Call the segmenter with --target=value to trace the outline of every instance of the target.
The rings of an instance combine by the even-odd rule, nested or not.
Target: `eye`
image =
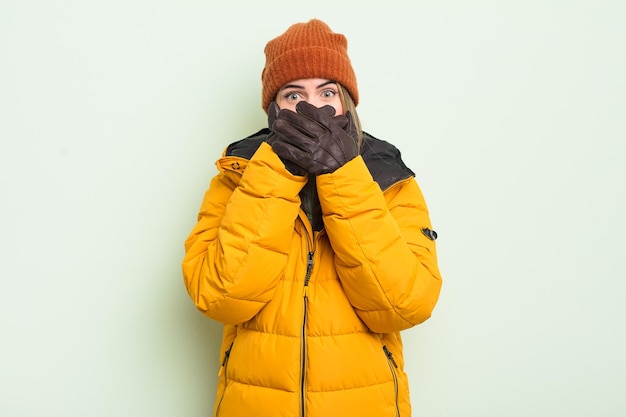
[[[296,92],[288,92],[284,94],[283,97],[287,102],[296,102],[302,99],[300,93]]]
[[[325,89],[327,90],[323,90],[321,95],[325,98],[330,98],[334,97],[337,93],[335,90],[331,89]]]

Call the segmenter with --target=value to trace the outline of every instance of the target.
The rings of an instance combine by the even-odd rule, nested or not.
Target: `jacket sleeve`
[[[226,324],[239,324],[249,320],[273,297],[287,257],[295,218],[298,214],[300,203],[298,193],[306,181],[304,177],[295,177],[289,173],[269,146],[263,143],[245,166],[246,161],[240,158],[230,157],[222,158],[217,164],[220,171],[213,179],[204,197],[198,216],[198,221],[185,242],[185,254],[182,264],[184,281],[188,292],[198,309],[211,318]],[[245,169],[242,175],[235,171]]]
[[[337,272],[349,300],[359,316],[373,332],[388,333],[403,330],[418,324],[429,318],[439,297],[441,285],[441,278],[437,262],[435,242],[422,233],[423,228],[432,229],[426,204],[416,180],[412,177],[394,185],[384,193],[373,179],[360,155],[331,174],[320,175],[317,179],[317,183],[326,231],[334,251]]]

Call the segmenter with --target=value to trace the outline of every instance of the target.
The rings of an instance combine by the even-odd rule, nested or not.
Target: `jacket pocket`
[[[223,360],[218,373],[219,379],[220,377],[221,392],[219,395],[219,399],[215,409],[215,417],[219,417],[221,405],[224,398],[225,393],[228,380],[227,379],[227,369],[230,355],[234,342],[232,342],[228,349],[224,353]]]
[[[387,358],[388,365],[393,379],[394,387],[394,398],[396,413],[396,417],[400,417],[399,398],[399,390],[398,377],[397,372],[398,366],[393,356],[392,352],[388,349],[386,345],[383,345],[383,350]]]

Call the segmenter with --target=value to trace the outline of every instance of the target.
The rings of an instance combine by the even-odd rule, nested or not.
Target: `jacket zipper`
[[[383,350],[388,360],[388,364],[393,378],[394,384],[395,405],[396,407],[396,417],[400,417],[400,411],[398,401],[398,381],[397,377],[396,370],[398,366],[390,350],[384,344]]]
[[[301,331],[301,368],[300,395],[301,417],[305,417],[306,413],[305,404],[305,392],[306,370],[306,358],[307,354],[306,335],[306,327],[308,311],[308,285],[311,277],[314,264],[313,257],[314,259],[314,252],[310,251],[307,256],[307,265],[304,283],[303,302],[303,319]]]
[[[223,360],[218,373],[218,377],[224,375],[224,388],[215,412],[215,417],[219,416],[221,405],[226,391],[227,377],[226,373],[229,357],[233,346],[234,340],[226,351],[225,351]]]

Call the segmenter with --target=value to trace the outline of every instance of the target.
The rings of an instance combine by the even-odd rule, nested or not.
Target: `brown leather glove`
[[[284,160],[290,161],[315,175],[331,173],[358,155],[358,134],[351,114],[335,116],[335,109],[329,105],[318,108],[302,100],[296,107],[296,112],[286,110],[278,112],[271,126],[278,138],[273,140],[272,146],[276,153]]]
[[[272,147],[279,157],[285,166],[288,171],[294,175],[299,176],[303,176],[307,174],[307,171],[290,160],[282,157],[276,150],[274,146],[275,142],[280,140],[280,137],[272,130],[272,126],[274,122],[278,117],[280,109],[276,102],[272,101],[268,108],[268,125],[270,132],[266,140],[267,143]]]

